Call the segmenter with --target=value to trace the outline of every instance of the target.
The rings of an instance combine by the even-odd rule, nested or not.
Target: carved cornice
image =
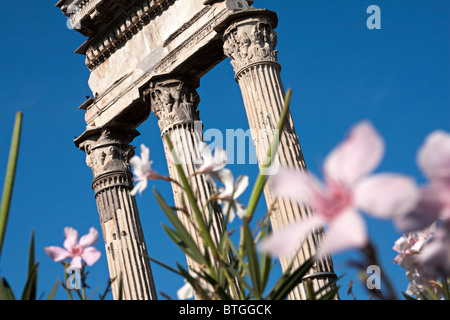
[[[81,1],[75,1],[68,5],[58,3],[58,5],[71,22],[75,30],[90,38],[85,43],[76,50],[77,53],[86,55],[86,66],[92,71],[114,53],[140,29],[158,16],[169,7],[174,4],[176,0],[85,0]],[[82,3],[86,4],[79,8]],[[69,7],[72,11],[67,11]]]
[[[178,79],[168,79],[149,83],[149,88],[144,91],[144,100],[150,103],[152,112],[156,115],[159,120],[159,125],[162,135],[169,131],[173,127],[185,124],[192,124],[196,121],[200,121],[198,106],[200,99],[198,94],[191,84],[189,84]]]
[[[134,147],[129,144],[138,134],[136,130],[127,130],[116,128],[105,128],[100,130],[97,134],[91,135],[82,142],[80,143],[79,148],[86,153],[86,164],[93,172],[94,178],[94,182],[102,176],[109,173],[117,173],[128,176],[131,171],[131,169],[129,161],[134,154]]]
[[[74,29],[85,36],[90,37],[96,34],[102,27],[106,23],[110,22],[117,17],[117,13],[126,13],[133,6],[138,4],[144,0],[68,0],[58,2],[56,6],[60,8],[63,13],[69,20]]]
[[[277,34],[273,29],[271,21],[262,16],[258,17],[250,17],[233,23],[228,27],[224,33],[224,53],[231,59],[231,63],[234,68],[236,75],[243,69],[253,64],[266,62],[277,63],[277,50],[275,50],[277,43]]]

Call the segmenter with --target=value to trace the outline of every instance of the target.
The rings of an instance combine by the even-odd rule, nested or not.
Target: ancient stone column
[[[277,60],[277,53],[275,49],[277,42],[277,35],[273,29],[278,21],[274,12],[266,10],[250,10],[245,13],[241,13],[232,20],[224,33],[224,52],[230,59],[235,72],[235,78],[240,87],[254,142],[260,167],[266,156],[284,104],[285,94],[280,75],[281,68]],[[268,183],[264,190],[266,200],[268,207],[275,205],[271,218],[274,233],[291,223],[311,214],[310,210],[285,199],[278,199],[273,196]],[[289,114],[288,120],[281,134],[282,138],[279,146],[277,159],[281,166],[287,166],[301,170],[307,170],[298,137],[295,131],[292,118]],[[307,277],[312,281],[315,288],[320,288],[332,278],[335,278],[330,256],[316,263]],[[318,230],[313,235],[309,236],[298,255],[289,259],[280,261],[284,271],[293,259],[296,267],[316,253],[318,243],[323,234],[323,230]],[[304,287],[300,284],[290,295],[289,299],[305,299],[306,295]]]
[[[186,176],[190,178],[191,185],[194,193],[197,197],[199,209],[206,208],[204,215],[205,221],[212,221],[211,236],[214,242],[218,243],[223,224],[223,215],[220,206],[214,205],[210,213],[211,207],[205,206],[212,195],[212,186],[203,174],[192,176],[195,171],[194,161],[200,159],[199,144],[203,139],[202,132],[203,126],[200,120],[198,106],[200,99],[192,84],[183,81],[177,78],[170,78],[151,82],[144,94],[145,100],[150,103],[152,112],[157,116],[167,160],[169,174],[172,179],[181,182],[165,136],[169,136]],[[195,227],[194,214],[191,206],[181,187],[175,183],[172,183],[175,205],[178,209],[178,216],[200,249],[204,250],[202,240]],[[188,269],[199,270],[199,264],[187,256]]]
[[[86,163],[93,171],[94,179],[92,184],[95,194],[105,246],[110,276],[112,280],[112,290],[114,299],[119,299],[119,280],[122,276],[123,285],[122,298],[126,300],[150,300],[157,299],[150,263],[147,258],[148,254],[143,232],[142,230],[135,198],[129,194],[133,186],[133,178],[130,168],[129,160],[134,154],[134,147],[128,144],[138,135],[136,129],[110,128],[105,128],[77,142],[79,148],[86,152]]]

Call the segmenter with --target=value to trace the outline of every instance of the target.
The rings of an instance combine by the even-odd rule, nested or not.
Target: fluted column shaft
[[[235,78],[240,87],[255,147],[260,168],[266,156],[284,105],[285,93],[280,75],[281,67],[277,61],[277,53],[275,49],[277,42],[277,36],[272,26],[274,18],[271,14],[261,14],[261,10],[256,14],[250,14],[233,21],[224,33],[224,52],[230,58],[236,74]],[[274,197],[269,185],[265,186],[264,192],[268,207],[275,205],[271,217],[271,221],[274,232],[278,232],[282,228],[312,214],[307,208],[300,206],[289,200]],[[306,167],[298,137],[295,131],[292,118],[290,113],[283,130],[276,160],[281,165],[304,171]],[[317,230],[307,238],[297,256],[281,260],[282,270],[286,269],[292,260],[296,268],[316,253],[318,244],[323,235],[323,230]],[[331,257],[327,257],[315,263],[308,276],[316,289],[324,286],[334,275]],[[304,286],[300,285],[290,293],[289,299],[306,299],[306,292]]]
[[[202,158],[199,152],[199,144],[203,139],[202,132],[203,126],[200,121],[198,107],[200,99],[192,85],[176,78],[171,78],[153,82],[145,92],[145,100],[151,104],[151,110],[158,118],[168,166],[169,176],[174,180],[180,182],[180,177],[176,166],[173,162],[172,154],[166,139],[168,135],[173,145],[174,151],[178,158],[186,176],[190,177],[191,186],[198,200],[199,209],[206,207],[204,218],[208,223],[212,219],[211,236],[214,242],[218,243],[223,224],[223,215],[220,206],[214,205],[210,213],[210,207],[206,205],[211,196],[212,187],[203,174],[193,175],[195,171],[194,161]],[[179,209],[177,213],[179,218],[201,250],[204,250],[203,241],[196,229],[196,224],[194,220],[194,213],[185,193],[178,184],[172,183],[175,205]],[[189,269],[200,271],[200,266],[191,257],[186,256]]]
[[[138,133],[134,130],[127,130],[112,128],[106,128],[97,134],[90,136],[80,144],[80,148],[86,152],[87,158],[87,165],[93,170],[94,180],[92,186],[94,190],[104,239],[110,276],[112,280],[112,291],[114,299],[119,299],[119,285],[121,276],[123,285],[122,298],[126,300],[153,300],[157,299],[150,263],[147,258],[148,254],[135,198],[129,194],[133,186],[133,178],[130,168],[129,160],[134,154],[134,147],[128,145]]]

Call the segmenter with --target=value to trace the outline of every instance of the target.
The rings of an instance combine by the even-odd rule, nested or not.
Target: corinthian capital
[[[157,81],[150,83],[149,87],[144,93],[144,99],[150,103],[152,112],[156,115],[159,120],[159,124],[162,134],[166,133],[170,129],[177,125],[182,125],[188,123],[193,123],[199,120],[199,114],[198,105],[200,101],[199,95],[193,87],[189,84],[177,79],[167,79],[169,80]]]
[[[103,174],[110,172],[130,172],[131,170],[129,161],[134,154],[134,147],[129,144],[139,133],[133,129],[131,130],[115,128],[104,128],[98,132],[85,138],[78,146],[86,153],[86,163],[92,170],[95,178]]]
[[[263,17],[252,17],[235,22],[228,27],[224,33],[224,53],[229,57],[236,73],[250,64],[266,61],[277,62],[277,50],[275,50],[277,42],[277,35],[270,22]]]

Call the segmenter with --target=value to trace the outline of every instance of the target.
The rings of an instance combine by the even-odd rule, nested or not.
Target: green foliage
[[[202,299],[221,300],[284,300],[295,287],[302,283],[304,277],[310,270],[314,262],[314,257],[308,260],[296,269],[291,265],[278,280],[272,288],[267,287],[275,263],[270,256],[258,251],[258,242],[272,233],[269,221],[270,212],[262,218],[252,231],[252,222],[257,205],[262,195],[268,176],[265,172],[273,162],[277,152],[280,136],[276,136],[273,140],[269,151],[254,186],[248,203],[246,215],[242,221],[240,229],[240,238],[238,247],[233,243],[228,227],[228,218],[229,212],[225,212],[220,236],[218,241],[213,241],[210,232],[211,225],[206,222],[206,208],[210,208],[214,203],[214,194],[201,211],[198,205],[198,201],[186,175],[175,154],[174,158],[181,181],[172,181],[181,187],[193,212],[192,223],[201,238],[203,247],[199,246],[194,240],[184,224],[180,221],[174,208],[169,205],[158,192],[155,188],[154,194],[159,205],[173,227],[163,225],[163,228],[169,237],[183,253],[192,258],[201,267],[188,270],[177,263],[177,268],[171,267],[153,258],[147,257],[152,261],[182,277],[191,285],[195,292],[196,296]],[[288,115],[291,96],[291,89],[286,94],[285,106],[282,112],[277,128],[279,132],[283,132],[283,128]],[[333,299],[336,295],[338,289],[333,282],[323,288],[321,297],[325,299]],[[311,289],[310,296],[315,299],[319,297],[319,293]],[[168,148],[173,149],[172,142],[167,138]]]

